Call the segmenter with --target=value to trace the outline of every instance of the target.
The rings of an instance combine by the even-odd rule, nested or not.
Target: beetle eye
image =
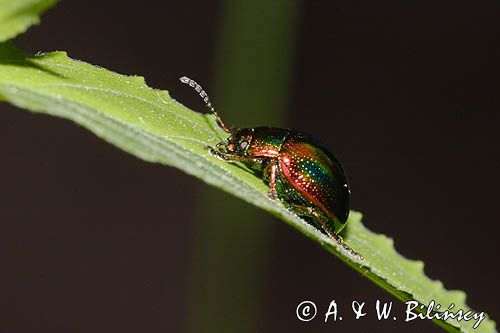
[[[248,145],[248,142],[246,141],[242,141],[240,144],[240,149],[244,150]]]

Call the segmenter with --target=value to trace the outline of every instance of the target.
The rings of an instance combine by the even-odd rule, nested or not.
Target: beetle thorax
[[[252,143],[251,141],[247,154],[251,156],[259,157],[272,158],[279,158],[282,146],[288,134],[288,130],[284,129],[268,127],[257,127],[253,129]]]
[[[286,138],[289,130],[269,127],[257,127],[255,128],[245,128],[233,130],[230,137],[227,140],[225,144],[225,152],[228,154],[249,157],[256,157],[275,158],[279,157],[282,145]]]

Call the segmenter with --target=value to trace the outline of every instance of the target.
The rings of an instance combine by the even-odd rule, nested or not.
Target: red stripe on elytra
[[[288,156],[284,156],[279,158],[281,169],[285,177],[290,184],[301,193],[304,197],[315,205],[319,207],[328,217],[332,218],[332,213],[326,208],[324,204],[317,200],[314,196],[298,185],[297,179],[293,178],[290,169],[291,160]]]

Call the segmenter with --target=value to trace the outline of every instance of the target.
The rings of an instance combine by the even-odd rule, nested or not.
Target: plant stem
[[[259,327],[260,307],[263,296],[262,286],[265,278],[270,227],[268,215],[249,205],[227,194],[203,185],[200,190],[201,196],[197,221],[191,276],[188,332],[219,332],[222,327],[229,332],[255,332]],[[224,13],[222,20],[217,54],[216,73],[215,105],[227,124],[238,124],[245,128],[259,125],[283,125],[288,104],[290,75],[293,56],[298,7],[296,1],[286,0],[269,2],[265,0],[252,1],[238,0],[223,1]]]

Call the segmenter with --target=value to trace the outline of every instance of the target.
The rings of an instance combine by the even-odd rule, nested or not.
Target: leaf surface
[[[365,228],[361,222],[362,214],[352,211],[343,237],[346,243],[365,257],[362,261],[346,252],[331,240],[289,211],[280,202],[270,200],[267,196],[267,187],[261,180],[242,168],[220,161],[207,153],[206,145],[214,146],[228,135],[218,128],[213,117],[190,110],[171,98],[168,92],[149,88],[142,77],[121,75],[80,61],[70,59],[64,52],[56,52],[27,57],[8,44],[0,44],[0,96],[5,100],[22,108],[72,120],[114,145],[142,159],[175,167],[275,215],[336,256],[372,281],[403,301],[414,300],[426,305],[433,300],[444,310],[453,302],[455,311],[459,309],[467,310],[464,291],[447,291],[441,282],[430,280],[423,272],[423,262],[405,259],[395,251],[392,239],[372,232]],[[489,319],[484,319],[476,330],[471,328],[476,321],[459,321],[449,319],[445,322],[434,320],[448,331],[479,332],[495,332],[495,323]]]
[[[38,24],[40,21],[40,16],[44,11],[53,6],[56,2],[56,0],[0,0],[0,42],[8,40],[26,31],[31,25]]]

